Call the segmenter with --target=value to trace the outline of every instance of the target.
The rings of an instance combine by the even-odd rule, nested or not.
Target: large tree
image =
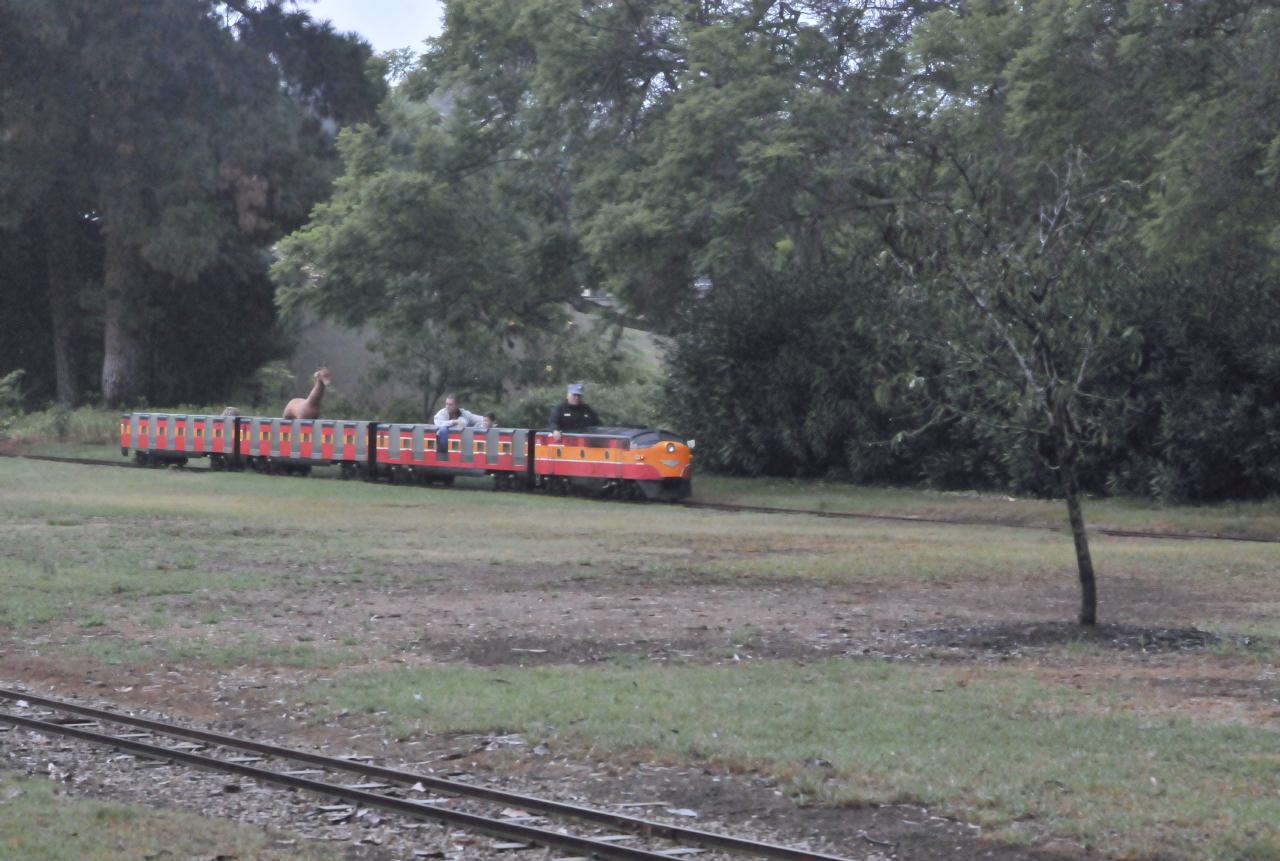
[[[331,157],[328,123],[366,117],[382,91],[366,71],[370,51],[274,1],[256,4],[185,0],[138,4],[0,1],[0,32],[4,78],[0,107],[4,153],[4,212],[10,223],[33,220],[41,227],[60,401],[75,400],[77,338],[78,300],[89,276],[79,264],[86,221],[101,238],[102,397],[110,404],[122,404],[143,394],[150,319],[184,313],[174,288],[219,290],[198,280],[213,273],[250,280],[264,265],[252,252],[298,222],[323,190]]]

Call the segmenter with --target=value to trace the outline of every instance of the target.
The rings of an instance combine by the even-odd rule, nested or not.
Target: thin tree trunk
[[[1063,438],[1067,432],[1062,428],[1056,428],[1059,475],[1066,503],[1076,554],[1079,579],[1081,590],[1080,624],[1092,626],[1097,623],[1097,600],[1095,576],[1082,509],[1075,460],[1076,447]]]
[[[79,324],[78,293],[82,279],[77,228],[74,217],[66,217],[63,208],[52,205],[44,220],[44,233],[47,259],[48,286],[56,385],[56,400],[60,405],[71,407],[79,401]]]
[[[102,376],[102,395],[108,407],[120,407],[134,402],[142,392],[142,375],[145,369],[145,340],[142,316],[144,308],[145,276],[144,266],[135,249],[124,239],[108,231],[105,238],[104,273],[104,352]]]

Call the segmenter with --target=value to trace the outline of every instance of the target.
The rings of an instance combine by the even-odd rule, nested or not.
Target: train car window
[[[196,438],[202,438],[204,435],[204,428],[197,426],[194,430],[194,434]]]
[[[213,429],[213,435],[215,438],[219,438],[223,436],[223,430],[221,425],[215,425]]]
[[[608,461],[611,459],[610,452],[607,448],[604,452],[604,460]]]
[[[511,454],[512,448],[512,444],[509,442],[502,441],[504,442],[499,442],[499,455],[507,455]]]
[[[475,453],[483,454],[487,452],[487,442],[483,440],[475,440],[473,449]]]
[[[455,438],[448,441],[448,452],[456,452],[460,453],[461,449],[461,440]]]
[[[586,458],[586,450],[584,449],[580,449],[579,454],[579,458],[584,459]]]
[[[333,441],[333,433],[322,433],[322,439],[321,437],[322,444],[331,445]]]
[[[281,430],[281,441],[286,442],[290,441],[291,437],[291,432],[287,430]]]
[[[555,455],[557,458],[562,457],[562,451],[561,447],[556,449],[556,453]]]
[[[425,440],[425,450],[428,452],[436,452],[436,439],[433,437],[427,437]]]
[[[377,448],[382,449],[387,449],[389,445],[389,434],[377,434]]]
[[[268,440],[270,431],[266,428],[262,428],[260,432],[260,440],[264,441]]]

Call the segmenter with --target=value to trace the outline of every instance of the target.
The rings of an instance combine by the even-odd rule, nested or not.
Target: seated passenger
[[[594,410],[584,401],[582,384],[570,384],[567,389],[566,399],[551,412],[548,424],[558,441],[562,432],[581,431],[600,424],[600,419]]]
[[[436,413],[433,423],[437,428],[437,456],[441,459],[448,459],[448,434],[451,429],[460,431],[468,427],[477,427],[482,430],[489,428],[489,419],[479,416],[459,407],[456,395],[450,394],[446,396],[444,407]]]

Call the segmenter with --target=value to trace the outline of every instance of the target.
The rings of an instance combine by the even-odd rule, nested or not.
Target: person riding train
[[[437,456],[443,460],[448,459],[448,435],[450,430],[462,430],[468,427],[474,427],[484,430],[490,427],[489,417],[479,416],[459,407],[456,395],[450,394],[446,396],[444,407],[436,413],[433,422],[437,429]]]
[[[554,432],[555,438],[559,439],[561,433],[579,431],[600,425],[599,415],[584,401],[584,392],[582,384],[575,383],[568,386],[565,400],[551,411],[548,422],[549,428]]]

